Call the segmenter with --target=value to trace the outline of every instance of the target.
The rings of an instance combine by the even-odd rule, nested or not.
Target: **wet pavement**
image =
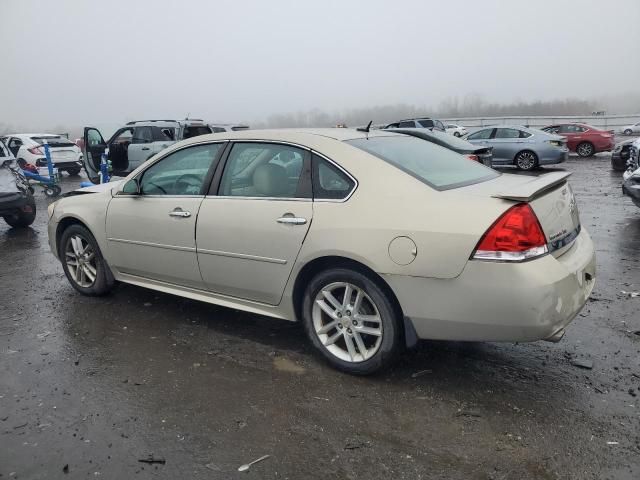
[[[403,357],[395,368],[377,377],[357,378],[330,369],[315,355],[297,324],[269,319],[125,285],[106,298],[83,298],[69,285],[46,243],[46,198],[37,191],[38,217],[32,229],[17,231],[0,224],[0,478],[160,478],[227,479],[231,478],[556,479],[640,479],[640,333],[640,298],[624,292],[640,292],[640,210],[620,193],[621,173],[611,172],[608,154],[586,159],[573,158],[561,167],[574,172],[570,179],[580,207],[583,225],[590,231],[597,249],[598,272],[593,296],[560,343],[519,344],[424,342]],[[236,468],[263,455],[271,456],[242,474]],[[64,177],[64,191],[75,188],[81,179]],[[143,463],[151,458],[165,463]]]

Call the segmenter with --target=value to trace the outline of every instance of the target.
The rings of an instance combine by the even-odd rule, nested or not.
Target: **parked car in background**
[[[579,219],[578,208],[564,171],[534,177],[499,173],[428,141],[395,132],[328,128],[308,130],[260,130],[203,136],[170,146],[124,180],[83,189],[49,206],[49,242],[71,285],[84,295],[104,295],[119,281],[245,311],[302,323],[312,344],[334,367],[355,374],[369,374],[389,364],[408,345],[420,338],[462,341],[559,341],[573,318],[581,311],[593,288],[595,279],[594,245]],[[117,301],[111,298],[109,307],[117,309]]]
[[[95,127],[85,127],[83,141],[85,148],[84,167],[89,178],[94,183],[99,183],[99,175],[101,158],[104,153],[110,162],[113,176],[126,176],[154,155],[176,142],[181,140],[212,133],[212,128],[199,119],[186,119],[184,120],[154,120],[132,121],[116,131],[109,140],[105,141],[102,135]]]
[[[621,127],[620,132],[626,135],[631,135],[640,133],[640,122],[637,123]]]
[[[462,126],[455,124],[453,124],[449,123],[445,125],[445,132],[454,136],[459,137],[466,135],[468,132],[466,128]]]
[[[492,147],[488,147],[475,145],[465,140],[437,131],[431,131],[423,128],[419,129],[402,129],[385,129],[388,131],[401,133],[417,137],[441,146],[465,156],[469,159],[482,163],[487,166],[492,167]]]
[[[208,124],[213,133],[220,133],[224,132],[239,131],[248,130],[251,128],[247,125],[241,124]]]
[[[55,167],[60,171],[64,171],[71,175],[75,175],[79,174],[82,168],[83,156],[81,149],[74,143],[65,137],[57,134],[35,133],[29,134],[11,134],[3,136],[5,143],[16,159],[24,161],[37,167],[47,167],[47,162],[43,145],[46,142],[49,146],[50,154]]]
[[[392,123],[387,125],[383,128],[425,128],[431,130],[435,130],[445,132],[445,127],[443,123],[439,120],[426,117],[420,117],[422,118],[407,119]]]
[[[628,195],[636,206],[640,207],[640,139],[636,139],[630,146],[630,157],[627,163],[627,169],[623,174],[623,181],[622,188],[623,194]]]
[[[27,181],[18,165],[16,159],[1,139],[0,141],[0,215],[9,226],[14,227],[26,227],[32,224],[36,216],[36,205]]]
[[[627,170],[628,166],[628,162],[630,158],[632,145],[636,139],[629,139],[621,142],[617,143],[612,151],[611,162],[611,166],[613,170],[618,171],[623,171]]]
[[[588,157],[600,152],[612,151],[614,144],[614,131],[609,131],[601,130],[586,124],[571,123],[559,124],[543,127],[542,130],[549,133],[565,137],[570,151],[575,152],[582,157]]]
[[[531,170],[539,166],[562,163],[567,160],[569,151],[567,147],[566,141],[563,137],[535,129],[519,126],[484,127],[483,128],[467,135],[464,139],[475,145],[480,145],[493,148],[493,165],[513,165],[523,170]]]

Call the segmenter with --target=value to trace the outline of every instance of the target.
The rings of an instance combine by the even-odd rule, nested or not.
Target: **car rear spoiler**
[[[499,198],[524,202],[528,202],[545,192],[565,182],[567,178],[571,175],[571,172],[553,172],[534,177],[529,181],[514,187],[510,190],[505,191],[492,195],[495,198]]]

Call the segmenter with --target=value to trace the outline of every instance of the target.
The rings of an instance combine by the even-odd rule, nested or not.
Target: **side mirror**
[[[138,178],[133,178],[125,183],[120,193],[124,195],[129,195],[136,196],[141,194],[140,182]]]

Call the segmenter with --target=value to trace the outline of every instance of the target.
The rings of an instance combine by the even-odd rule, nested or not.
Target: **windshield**
[[[33,141],[37,143],[42,145],[46,141],[50,147],[72,147],[76,145],[66,138],[59,136],[33,136],[35,137],[30,137]]]
[[[393,165],[435,189],[442,190],[460,187],[489,180],[500,176],[497,172],[479,163],[470,160],[450,150],[419,138],[408,136],[391,136],[389,137],[378,137],[349,140],[346,142],[379,158]]]

